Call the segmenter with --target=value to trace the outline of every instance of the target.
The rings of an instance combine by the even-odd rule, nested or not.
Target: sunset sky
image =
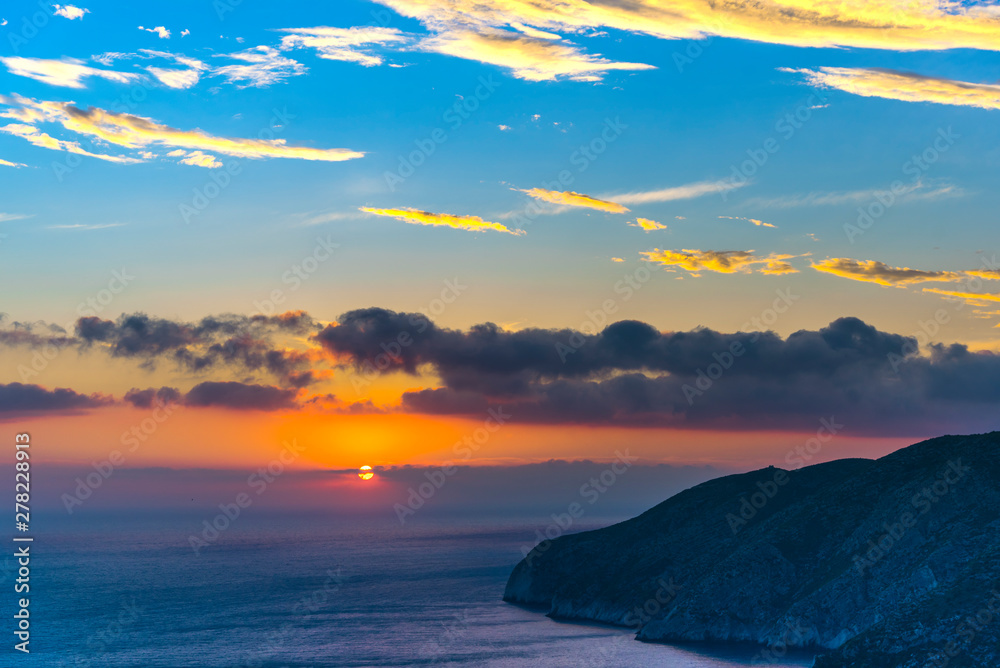
[[[441,464],[517,465],[553,459],[611,461],[625,444],[646,462],[741,467],[789,463],[785,456],[834,420],[840,427],[814,460],[879,455],[927,436],[1000,429],[1000,257],[997,246],[1000,151],[1000,13],[992,3],[769,0],[712,7],[705,0],[404,0],[268,3],[250,0],[126,4],[89,0],[79,6],[7,1],[0,16],[0,422],[46,443],[43,457],[62,466],[87,465],[119,448],[131,467],[238,469],[269,461],[291,440],[307,446],[296,468],[345,470]]]

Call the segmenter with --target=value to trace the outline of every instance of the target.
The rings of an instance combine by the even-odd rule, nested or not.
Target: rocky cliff
[[[611,623],[635,628],[639,640],[657,642],[716,641],[752,642],[761,646],[761,664],[794,646],[816,649],[816,668],[861,667],[1000,666],[1000,432],[973,436],[947,436],[919,443],[878,460],[841,460],[790,471],[774,468],[716,479],[680,493],[634,519],[596,531],[574,534],[541,543],[512,571],[504,596],[505,601],[543,607],[551,616]]]

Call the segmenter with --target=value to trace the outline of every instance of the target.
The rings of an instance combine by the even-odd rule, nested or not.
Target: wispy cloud
[[[798,274],[798,270],[786,261],[801,256],[782,254],[774,254],[764,257],[754,255],[754,250],[744,251],[731,250],[727,251],[699,250],[686,249],[680,250],[665,250],[656,249],[639,253],[645,260],[667,267],[677,267],[697,276],[704,271],[727,274],[738,273],[760,273],[769,275]]]
[[[706,195],[723,192],[741,187],[745,184],[735,184],[728,180],[719,181],[707,181],[649,191],[635,191],[621,194],[605,195],[610,199],[625,205],[638,205],[698,198]]]
[[[475,30],[456,29],[443,32],[426,39],[419,45],[422,49],[456,57],[473,60],[509,69],[515,77],[530,81],[543,81],[559,79],[567,79],[577,81],[600,81],[609,71],[618,70],[633,71],[655,69],[651,64],[609,61],[598,54],[589,54],[577,47],[568,43],[529,35],[490,28],[483,28]]]
[[[967,303],[977,305],[1000,302],[1000,294],[988,293],[976,293],[957,291],[953,291],[931,288],[923,288],[923,292],[931,293],[939,295],[963,300]]]
[[[787,208],[817,206],[855,205],[868,203],[880,196],[885,197],[889,192],[896,201],[930,201],[965,195],[964,191],[952,184],[934,184],[921,181],[903,185],[893,191],[882,189],[865,189],[849,191],[814,192],[801,195],[793,195],[774,198],[754,198],[746,202],[747,206],[763,208]]]
[[[365,154],[341,148],[324,149],[290,145],[283,139],[250,139],[219,137],[200,130],[182,130],[170,127],[148,118],[91,107],[85,110],[64,102],[36,101],[18,96],[11,98],[0,96],[0,104],[10,108],[0,113],[0,117],[12,118],[35,124],[43,122],[60,124],[65,130],[140,152],[152,146],[157,146],[253,159],[278,158],[334,162],[360,158]],[[23,124],[11,124],[0,130],[21,136],[36,145],[57,150],[64,150],[118,162],[137,162],[141,160],[135,159],[93,155],[73,143],[54,139],[31,125]]]
[[[871,260],[858,260],[847,258],[831,258],[819,262],[811,263],[812,268],[818,271],[857,281],[872,283],[889,287],[900,287],[929,282],[946,282],[951,283],[967,281],[973,276],[987,280],[1000,280],[1000,270],[948,271],[930,271],[907,268],[893,267],[882,262]]]
[[[0,61],[12,75],[30,78],[50,85],[78,89],[84,88],[84,79],[95,77],[123,84],[133,82],[141,78],[139,74],[93,68],[76,59],[66,58],[59,60],[53,60],[19,57],[0,57]]]
[[[145,69],[161,83],[171,88],[178,89],[187,89],[197,85],[203,73],[211,69],[208,65],[197,59],[173,53],[143,49],[139,51],[144,57],[155,58],[162,58],[172,60],[178,64],[183,65],[184,69],[149,66]]]
[[[721,219],[738,220],[749,222],[756,226],[772,228],[776,228],[777,226],[763,221],[758,219],[744,217],[724,216],[717,216]]]
[[[912,102],[927,102],[951,105],[976,107],[986,109],[1000,109],[1000,85],[967,82],[892,70],[874,68],[860,69],[829,67],[822,67],[817,70],[781,68],[786,72],[803,74],[808,82],[814,86],[832,88],[865,97],[875,97]]]
[[[0,132],[20,137],[35,146],[52,150],[62,151],[99,159],[104,161],[122,164],[134,164],[143,160],[126,156],[118,156],[94,153],[84,149],[76,142],[59,140],[47,134],[32,126],[23,124],[9,124],[0,128]]]
[[[963,48],[1000,51],[1000,23],[992,6],[936,0],[903,4],[888,1],[846,0],[831,3],[764,1],[749,3],[715,3],[710,0],[678,0],[666,6],[657,0],[635,0],[630,2],[543,0],[378,0],[404,15],[420,20],[432,31],[444,35],[464,30],[480,32],[509,26],[527,28],[531,34],[547,33],[551,43],[551,33],[579,34],[586,30],[607,28],[667,39],[697,39],[708,35],[804,47],[856,47],[900,51]],[[479,54],[457,52],[458,57],[476,58]]]
[[[21,163],[17,163],[1,159],[0,158],[0,166],[3,166],[16,168],[25,167],[26,165]]]
[[[316,49],[318,57],[325,59],[352,62],[365,66],[375,66],[384,63],[382,56],[371,51],[372,46],[399,45],[412,41],[411,37],[394,28],[378,27],[363,27],[341,28],[320,26],[322,27],[278,29],[278,32],[287,33],[281,40],[281,48],[285,50],[303,48]]]
[[[518,236],[526,234],[523,230],[513,230],[500,223],[485,221],[477,216],[463,216],[447,214],[434,213],[413,209],[385,209],[362,207],[361,211],[375,215],[392,217],[407,223],[428,226],[441,226],[474,232],[495,231],[502,232]]]
[[[572,191],[562,192],[536,188],[525,190],[518,190],[536,199],[563,206],[591,208],[612,213],[624,213],[630,210],[619,203],[600,199]]]
[[[108,223],[104,224],[77,224],[55,225],[48,226],[49,229],[76,230],[84,231],[106,229],[125,226],[125,223]]]
[[[244,51],[218,56],[240,61],[245,64],[228,65],[212,69],[212,75],[224,77],[228,82],[236,85],[240,88],[263,87],[282,82],[288,78],[305,74],[308,70],[303,64],[284,56],[276,49],[266,46],[259,46]]]
[[[170,157],[182,158],[178,161],[182,164],[210,168],[221,168],[224,164],[214,156],[206,154],[201,151],[186,151],[179,149],[166,154]]]
[[[640,228],[646,232],[668,229],[668,226],[653,220],[640,217],[635,220],[637,221],[626,223],[631,226]]]

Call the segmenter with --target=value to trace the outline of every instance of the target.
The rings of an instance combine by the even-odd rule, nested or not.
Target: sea
[[[18,567],[11,546],[0,564],[5,644],[0,665],[130,668],[275,668],[397,666],[439,666],[505,668],[536,666],[578,668],[667,666],[677,668],[731,668],[749,666],[810,666],[811,656],[762,657],[758,648],[721,646],[672,646],[636,642],[631,631],[610,626],[560,622],[501,600],[506,580],[526,547],[531,548],[546,520],[526,518],[481,519],[449,518],[401,526],[394,518],[282,514],[243,516],[196,549],[189,538],[203,530],[202,516],[116,514],[85,517],[36,519],[30,559],[29,594],[14,594]],[[15,600],[23,596],[30,598],[30,655],[15,651]],[[612,523],[604,521],[574,528],[582,530]]]

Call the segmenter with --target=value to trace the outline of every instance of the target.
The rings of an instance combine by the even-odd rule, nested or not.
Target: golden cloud
[[[924,292],[965,300],[968,303],[972,304],[996,302],[1000,302],[1000,294],[986,293],[974,293],[958,291],[952,291],[930,288],[923,288]]]
[[[291,146],[283,139],[249,139],[218,137],[199,130],[180,130],[158,123],[151,119],[124,113],[116,113],[93,107],[83,110],[70,103],[29,100],[21,97],[7,98],[0,95],[0,103],[12,108],[0,114],[5,117],[18,119],[30,124],[31,132],[21,129],[21,135],[38,145],[43,145],[37,137],[45,138],[47,148],[66,150],[74,143],[55,140],[32,126],[42,122],[58,123],[66,130],[130,149],[139,150],[155,145],[252,159],[279,158],[334,162],[364,157],[364,153],[345,149],[320,149],[302,146]]]
[[[901,51],[963,48],[1000,51],[1000,15],[994,5],[957,3],[952,0],[925,0],[903,3],[893,0],[845,0],[821,3],[815,0],[760,0],[756,2],[717,3],[710,0],[678,0],[668,3],[658,0],[401,0],[377,0],[405,16],[419,20],[436,34],[425,43],[427,48],[459,57],[509,66],[529,78],[544,79],[575,71],[590,57],[556,33],[577,35],[604,28],[667,39],[699,39],[710,35],[802,47],[850,47]],[[496,33],[510,27],[537,39],[524,41]],[[580,72],[582,79],[598,78],[606,69]],[[545,51],[541,44],[548,41],[553,48]]]
[[[582,207],[605,211],[611,213],[624,213],[630,210],[616,202],[607,201],[571,191],[560,192],[538,188],[533,188],[529,190],[519,190],[534,198],[555,204],[566,206]]]
[[[121,164],[133,164],[142,162],[142,160],[125,156],[116,156],[92,153],[82,148],[78,143],[56,139],[32,126],[24,124],[9,124],[0,128],[0,132],[20,137],[24,139],[33,145],[52,150],[62,151],[95,158],[106,161]]]
[[[736,220],[740,220],[752,223],[753,225],[771,228],[775,228],[778,226],[762,221],[762,220],[744,217],[724,216],[718,216],[718,218],[723,219]]]
[[[880,261],[863,261],[846,258],[831,258],[811,265],[814,270],[858,281],[873,283],[884,286],[900,287],[927,282],[962,282],[972,276],[993,280],[1000,280],[1000,272],[993,270],[959,271],[928,271],[906,268],[892,267]]]
[[[645,260],[667,267],[677,267],[696,275],[704,271],[727,274],[738,273],[753,273],[756,268],[759,273],[770,275],[798,274],[798,270],[786,261],[800,256],[775,254],[765,257],[755,256],[753,251],[721,251],[684,249],[679,251],[656,249],[639,253]]]
[[[859,69],[824,67],[818,70],[800,69],[782,69],[788,72],[802,73],[813,86],[837,89],[863,97],[875,97],[912,102],[928,102],[941,104],[976,107],[986,109],[1000,109],[1000,85],[967,82],[883,69]]]
[[[411,224],[430,226],[442,226],[474,232],[493,231],[503,232],[517,236],[525,235],[525,231],[511,229],[499,223],[485,221],[477,216],[463,216],[434,213],[413,209],[386,209],[362,207],[361,211],[375,215],[392,217]]]
[[[629,226],[638,227],[647,232],[666,229],[669,227],[653,220],[639,217],[634,223],[627,223]]]
[[[649,64],[610,61],[598,55],[590,55],[577,47],[563,42],[528,34],[516,33],[488,28],[481,28],[477,30],[449,30],[425,40],[421,48],[439,53],[509,68],[515,77],[530,81],[541,81],[562,78],[578,81],[600,81],[609,70],[647,70],[656,68]]]

